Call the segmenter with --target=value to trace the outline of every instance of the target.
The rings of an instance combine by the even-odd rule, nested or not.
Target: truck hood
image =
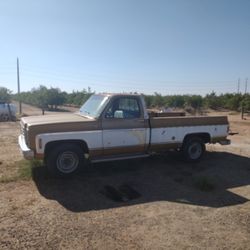
[[[80,122],[92,120],[86,117],[80,115],[76,113],[63,113],[65,114],[49,115],[34,116],[24,117],[20,120],[23,124],[27,124],[27,126],[42,125],[56,124],[60,123],[75,122]]]
[[[86,131],[101,130],[101,124],[100,120],[93,119],[82,116],[76,113],[68,113],[70,114],[49,115],[39,116],[23,117],[21,120],[21,124],[22,130],[27,131],[24,133],[27,137],[28,145],[31,148],[35,148],[35,139],[36,135],[46,133],[72,132],[73,131]]]

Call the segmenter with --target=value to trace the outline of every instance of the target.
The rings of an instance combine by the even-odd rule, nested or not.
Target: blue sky
[[[250,0],[244,0],[137,0],[66,0],[25,0],[7,1],[1,0],[0,8],[0,86],[4,86],[16,92],[16,56],[20,61],[20,68],[21,90],[25,91],[42,84],[48,86],[58,87],[67,91],[87,89],[89,85],[95,92],[126,92],[135,91],[148,94],[156,92],[163,94],[205,94],[213,90],[219,93],[236,91],[238,78],[241,77],[241,91],[244,91],[245,78],[250,76]]]

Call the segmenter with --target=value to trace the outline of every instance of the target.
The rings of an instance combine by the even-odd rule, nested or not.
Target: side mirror
[[[124,118],[124,115],[122,110],[116,110],[114,113],[114,118],[118,118],[119,119]]]

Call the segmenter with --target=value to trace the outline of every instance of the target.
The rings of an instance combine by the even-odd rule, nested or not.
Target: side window
[[[138,99],[133,97],[122,97],[114,99],[111,105],[108,109],[105,115],[106,118],[123,118],[127,119],[132,118],[139,118],[141,114],[140,109],[139,102],[138,104]]]

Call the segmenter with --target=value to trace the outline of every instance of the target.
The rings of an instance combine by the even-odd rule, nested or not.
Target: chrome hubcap
[[[65,151],[58,156],[57,161],[57,167],[60,172],[65,173],[70,173],[77,169],[79,163],[79,159],[76,153],[69,151]]]
[[[201,156],[202,152],[202,147],[200,143],[194,142],[196,143],[192,143],[189,148],[188,151],[190,158],[194,160],[199,158]]]

